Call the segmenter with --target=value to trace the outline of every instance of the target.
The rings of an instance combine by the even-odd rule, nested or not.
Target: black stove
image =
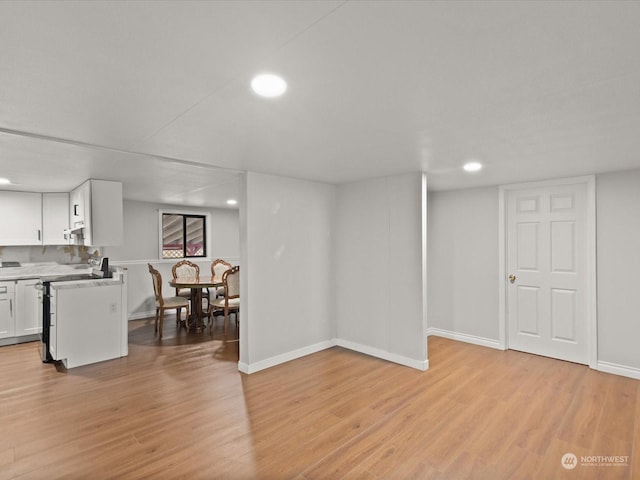
[[[90,280],[99,279],[103,278],[103,276],[90,273],[79,273],[77,274],[71,274],[59,275],[45,276],[41,277],[42,283],[46,283],[67,281]]]

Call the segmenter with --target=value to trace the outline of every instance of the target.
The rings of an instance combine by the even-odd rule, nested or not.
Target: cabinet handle
[[[38,229],[38,241],[41,241],[41,231],[42,230]]]
[[[14,317],[13,316],[12,299],[9,299],[10,313],[10,317]]]
[[[74,216],[79,216],[78,211],[79,204],[74,204]]]

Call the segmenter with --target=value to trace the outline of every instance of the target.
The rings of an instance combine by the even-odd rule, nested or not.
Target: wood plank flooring
[[[287,479],[304,480],[327,479],[636,479],[640,478],[640,381],[598,372],[583,366],[512,351],[504,352],[434,337],[429,338],[430,371],[421,372],[339,348],[331,349],[248,376],[237,372],[237,343],[224,343],[219,335],[195,334],[176,329],[170,316],[161,343],[154,338],[152,320],[130,321],[130,356],[66,371],[40,362],[37,343],[0,348],[0,479]],[[629,457],[618,466],[598,464],[596,456]],[[570,471],[561,465],[561,457],[568,452],[577,456],[577,466]]]

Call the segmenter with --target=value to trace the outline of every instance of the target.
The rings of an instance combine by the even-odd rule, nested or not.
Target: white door
[[[508,191],[506,200],[507,214],[507,320],[508,348],[584,364],[589,364],[588,271],[588,183],[557,185]]]

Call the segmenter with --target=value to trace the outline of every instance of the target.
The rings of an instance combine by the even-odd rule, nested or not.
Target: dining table
[[[222,279],[216,279],[212,276],[206,276],[204,277],[189,277],[173,279],[169,281],[169,285],[174,288],[189,288],[191,293],[191,302],[192,310],[189,320],[189,325],[193,325],[194,330],[199,333],[203,331],[205,327],[203,320],[204,316],[204,312],[202,308],[202,290],[206,288],[212,288],[216,289],[223,286]]]

